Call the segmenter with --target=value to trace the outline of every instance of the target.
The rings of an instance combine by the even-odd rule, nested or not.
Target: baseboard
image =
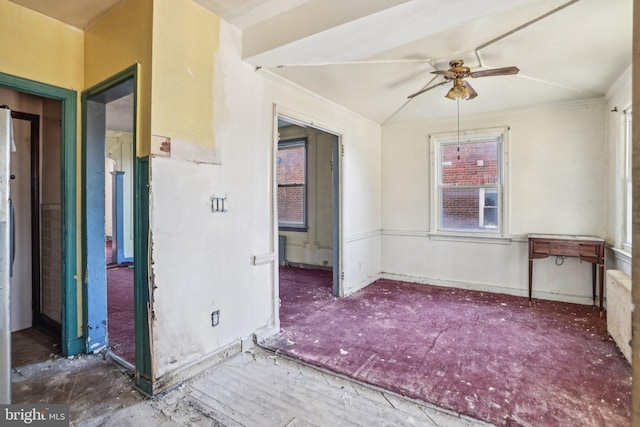
[[[331,266],[327,266],[311,264],[294,262],[285,261],[285,265],[284,266],[296,268],[307,269],[314,269],[326,271],[333,271],[333,267]]]
[[[255,332],[254,337],[255,335],[255,342],[259,344],[262,343],[271,337],[279,333],[280,332],[280,328],[279,327],[274,325],[271,325],[266,327]]]
[[[207,355],[197,360],[177,369],[164,374],[153,382],[152,389],[152,395],[156,395],[164,392],[180,384],[198,374],[206,370],[215,366],[229,358],[241,352],[241,341],[239,340],[225,347]]]
[[[112,361],[120,366],[125,369],[131,372],[135,372],[135,368],[133,364],[124,359],[110,350],[107,350],[105,354],[106,359]]]
[[[381,277],[386,279],[438,286],[486,292],[503,294],[522,297],[528,297],[528,289],[503,287],[489,284],[453,281],[406,275],[387,273],[382,273]],[[584,296],[554,293],[551,292],[537,291],[534,288],[532,298],[537,299],[549,300],[586,305],[592,305],[594,300],[589,296]]]
[[[376,275],[368,277],[364,280],[360,282],[353,287],[349,287],[349,288],[345,290],[344,296],[347,296],[352,294],[368,286],[378,280],[382,278],[383,278],[383,274],[381,273],[376,274]],[[401,279],[395,279],[398,280],[403,280]]]

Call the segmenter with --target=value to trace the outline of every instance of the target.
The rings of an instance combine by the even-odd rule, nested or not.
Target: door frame
[[[19,77],[0,72],[0,86],[21,92],[55,100],[61,101],[61,144],[61,203],[62,225],[62,311],[61,350],[64,356],[69,356],[85,352],[85,342],[79,322],[78,313],[79,304],[78,300],[81,295],[80,284],[78,280],[76,235],[77,237],[76,204],[77,166],[76,161],[77,135],[77,108],[78,96],[76,91],[55,86]]]
[[[327,126],[307,117],[299,113],[291,112],[275,104],[274,109],[274,133],[272,151],[271,179],[272,183],[272,205],[274,254],[278,254],[278,212],[277,201],[276,162],[279,138],[278,129],[278,119],[281,118],[291,123],[325,132],[333,136],[332,143],[332,160],[333,164],[332,177],[332,200],[333,206],[332,210],[333,252],[333,281],[332,292],[335,297],[344,296],[343,280],[344,276],[342,221],[343,215],[343,184],[342,180],[343,174],[343,153],[342,132],[334,130]],[[279,308],[279,276],[278,269],[274,268],[274,281],[276,290],[274,298],[274,310],[277,314]]]
[[[82,154],[81,165],[83,181],[82,192],[82,215],[86,220],[88,213],[88,207],[86,202],[87,182],[87,102],[90,98],[105,92],[133,78],[134,111],[133,136],[134,174],[133,178],[134,188],[134,201],[133,205],[134,225],[134,304],[135,342],[135,386],[143,392],[149,395],[153,395],[153,386],[148,303],[150,299],[148,269],[149,202],[149,157],[141,157],[137,156],[138,132],[138,125],[140,118],[139,97],[140,88],[139,73],[140,64],[135,64],[128,68],[82,92],[82,143],[81,150]],[[87,277],[87,250],[86,243],[88,239],[86,221],[83,221],[82,234],[82,277]],[[83,292],[83,306],[87,307],[89,303],[87,292]],[[106,280],[103,290],[99,290],[105,299],[104,303],[106,309]],[[85,329],[89,323],[86,317],[89,314],[85,310]],[[87,288],[88,283],[83,283],[83,288]]]

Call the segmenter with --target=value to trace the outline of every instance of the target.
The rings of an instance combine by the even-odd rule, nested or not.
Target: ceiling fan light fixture
[[[470,97],[473,93],[468,86],[464,86],[461,79],[456,79],[452,88],[448,92],[445,96],[446,97],[453,100],[460,99],[466,99]]]

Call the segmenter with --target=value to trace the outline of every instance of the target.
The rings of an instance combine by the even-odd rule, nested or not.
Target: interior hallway
[[[526,298],[386,280],[380,280],[347,298],[334,298],[331,294],[331,275],[323,271],[281,267],[280,272],[281,334],[264,343],[268,348],[334,372],[499,425],[552,426],[579,425],[583,426],[628,425],[631,419],[631,369],[606,331],[606,319],[601,319],[596,307],[541,300],[535,300],[531,309]]]

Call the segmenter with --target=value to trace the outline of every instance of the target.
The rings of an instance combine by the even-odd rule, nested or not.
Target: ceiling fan
[[[446,97],[453,100],[458,99],[465,99],[469,100],[475,98],[478,94],[464,78],[472,78],[496,76],[509,75],[517,74],[520,70],[516,67],[508,67],[484,70],[472,72],[469,67],[464,66],[463,60],[453,60],[449,62],[451,68],[447,70],[439,70],[431,72],[431,74],[442,75],[445,79],[444,81],[421,90],[408,96],[411,99],[425,92],[453,81],[453,86],[445,96]]]

